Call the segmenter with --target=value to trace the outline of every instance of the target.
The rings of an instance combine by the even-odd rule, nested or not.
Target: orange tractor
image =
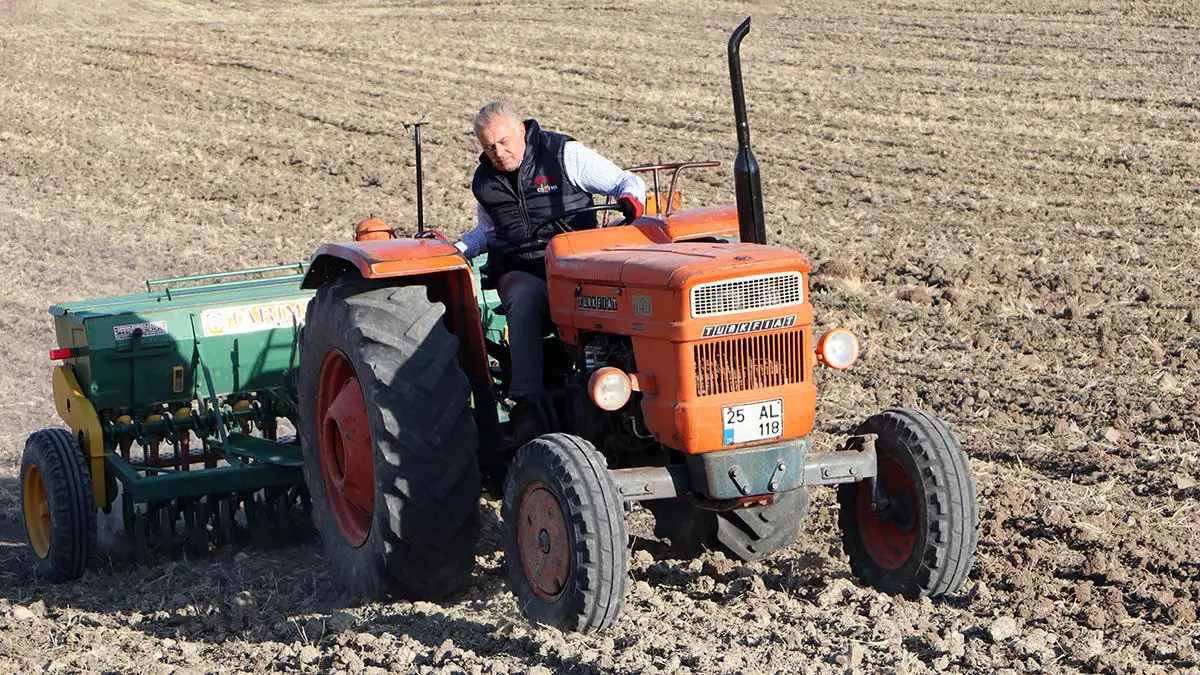
[[[426,233],[419,213],[417,238],[398,239],[377,221],[364,223],[359,241],[321,246],[302,284],[315,291],[301,336],[298,402],[305,478],[327,554],[351,590],[361,595],[393,594],[422,599],[441,599],[463,588],[474,567],[481,485],[501,485],[504,552],[512,590],[528,617],[566,630],[590,631],[615,623],[629,582],[626,508],[638,501],[655,515],[657,532],[681,553],[715,546],[740,559],[757,560],[794,542],[808,507],[810,486],[837,485],[844,547],[861,582],[912,598],[950,593],[961,587],[972,567],[979,517],[967,457],[946,425],[926,412],[898,408],[867,418],[841,448],[816,453],[811,441],[817,395],[813,372],[817,364],[844,370],[859,356],[858,338],[843,328],[814,337],[808,260],[802,253],[766,245],[757,162],[750,150],[738,49],[749,28],[749,18],[729,38],[729,59],[739,143],[735,169],[737,206],[680,210],[676,178],[690,163],[643,167],[654,179],[648,214],[629,224],[560,233],[547,243],[546,262],[553,325],[546,328],[547,384],[555,399],[558,429],[517,447],[507,423],[508,345],[498,302],[455,247]],[[665,196],[658,179],[664,172],[672,175]]]

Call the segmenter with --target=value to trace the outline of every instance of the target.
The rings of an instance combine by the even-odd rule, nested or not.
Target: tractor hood
[[[647,243],[639,245],[607,247],[579,252],[564,250],[575,247],[563,246],[552,247],[547,258],[548,275],[570,281],[640,288],[681,289],[703,281],[783,271],[810,272],[811,265],[806,256],[798,252],[775,247],[753,244],[709,243]]]

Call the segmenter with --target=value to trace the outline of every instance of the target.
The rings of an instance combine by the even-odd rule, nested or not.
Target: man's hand
[[[434,229],[425,229],[425,230],[414,235],[414,238],[419,239],[436,239],[446,243],[450,243],[443,234]]]
[[[627,224],[632,222],[643,215],[644,211],[644,205],[636,197],[629,193],[625,193],[620,196],[618,200],[618,204]]]

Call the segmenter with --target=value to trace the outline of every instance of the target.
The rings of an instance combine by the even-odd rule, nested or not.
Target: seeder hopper
[[[23,502],[30,542],[45,575],[62,580],[81,575],[96,545],[96,507],[109,512],[120,494],[124,527],[143,557],[153,548],[186,542],[193,551],[206,552],[210,544],[232,542],[242,528],[237,512],[244,511],[247,524],[282,535],[291,530],[295,507],[307,504],[298,443],[276,442],[281,419],[295,420],[294,374],[298,364],[298,331],[312,292],[299,288],[305,265],[299,264],[149,281],[145,293],[52,306],[58,348],[52,350],[54,399],[58,413],[71,430],[45,429],[29,437],[22,466]]]

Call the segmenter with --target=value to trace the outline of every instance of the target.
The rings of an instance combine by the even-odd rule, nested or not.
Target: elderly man
[[[517,401],[512,416],[515,436],[521,443],[545,432],[550,409],[544,389],[542,339],[550,314],[543,249],[559,229],[551,223],[562,214],[592,204],[591,193],[615,197],[627,223],[643,215],[646,185],[640,179],[565,134],[542,130],[534,119],[523,120],[513,104],[502,101],[485,104],[474,118],[474,132],[482,150],[471,188],[477,201],[477,226],[455,244],[469,259],[487,251],[490,258],[483,272],[498,290],[508,322],[512,376],[509,397]],[[596,227],[595,213],[583,213],[568,218],[568,224],[576,230]]]

